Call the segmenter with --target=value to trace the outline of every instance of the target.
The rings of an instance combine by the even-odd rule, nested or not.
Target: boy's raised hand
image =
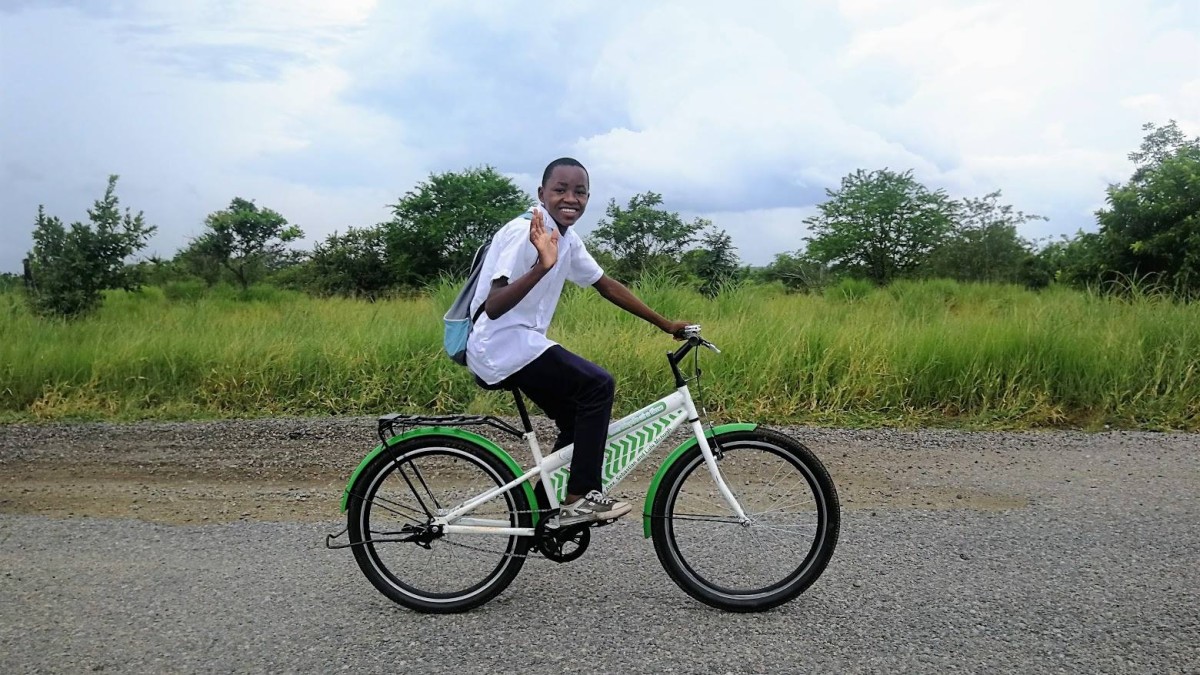
[[[553,267],[557,260],[557,250],[559,238],[559,232],[557,227],[548,233],[544,225],[544,216],[541,209],[534,209],[531,222],[529,239],[539,253],[538,264],[543,270],[548,271]]]

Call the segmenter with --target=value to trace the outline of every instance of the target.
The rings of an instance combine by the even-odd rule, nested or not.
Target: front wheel
[[[836,490],[826,468],[804,445],[781,433],[761,428],[751,431],[730,432],[716,436],[714,450],[719,446],[718,470],[751,522],[742,524],[721,495],[698,446],[680,456],[665,473],[651,509],[651,532],[657,557],[673,580],[693,598],[717,608],[740,612],[763,611],[789,601],[807,589],[824,572],[836,546],[840,524],[840,509]]]

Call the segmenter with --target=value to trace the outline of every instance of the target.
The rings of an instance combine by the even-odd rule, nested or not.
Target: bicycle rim
[[[427,547],[415,542],[392,541],[429,522],[428,512],[440,514],[512,478],[471,450],[444,443],[411,450],[384,462],[365,484],[358,530],[371,542],[363,545],[359,564],[379,589],[401,603],[427,611],[457,611],[483,603],[504,588],[519,569],[524,559],[515,557],[525,548],[517,536],[447,534],[429,541]],[[511,491],[478,507],[468,516],[478,524],[484,522],[512,527],[519,526],[519,511],[525,508]]]
[[[835,546],[839,521],[836,494],[824,468],[805,450],[799,451],[786,440],[757,432],[748,438],[721,441],[723,454],[718,470],[752,523],[741,524],[720,493],[699,450],[685,458],[666,486],[660,529],[664,545],[656,547],[665,567],[685,590],[702,601],[725,609],[754,611],[775,606],[799,594],[821,574]]]

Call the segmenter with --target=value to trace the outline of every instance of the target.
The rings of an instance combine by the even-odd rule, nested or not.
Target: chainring
[[[535,539],[537,547],[544,557],[555,562],[564,563],[578,559],[587,550],[591,537],[589,524],[583,524],[562,528],[551,528],[546,526],[554,518],[542,518],[535,528]]]

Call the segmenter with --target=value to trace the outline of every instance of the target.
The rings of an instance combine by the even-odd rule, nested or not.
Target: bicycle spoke
[[[795,541],[794,533],[786,536],[780,531],[770,528],[755,527],[750,530],[753,536],[767,537],[777,542],[788,544]]]
[[[410,463],[419,481],[426,492],[434,503],[436,509],[440,510],[442,508],[436,497],[429,488],[425,480],[415,462],[410,462]]]
[[[786,509],[789,509],[795,507],[813,504],[812,500],[808,499],[789,503],[781,506],[763,511],[756,512],[756,515],[764,515],[774,513],[784,513]],[[806,509],[806,511],[811,510],[811,506],[810,509]]]
[[[676,513],[671,516],[673,520],[682,520],[701,521],[727,523],[740,525],[742,522],[735,517],[727,517],[723,518],[705,515],[687,514],[682,514]]]
[[[721,493],[703,461],[697,461],[678,482],[669,518],[673,542],[691,574],[703,579],[713,587],[736,592],[772,587],[785,581],[805,559],[817,535],[816,503],[806,473],[787,456],[770,448],[740,447],[730,444],[719,467],[722,477],[752,524],[743,526]]]
[[[370,478],[366,503],[370,537],[380,539],[365,544],[364,572],[386,593],[401,602],[420,597],[422,602],[439,602],[443,599],[470,598],[480,590],[500,582],[506,570],[520,568],[514,557],[519,538],[515,536],[475,535],[467,533],[441,534],[423,529],[434,513],[446,513],[451,505],[461,505],[512,480],[475,454],[455,447],[438,445],[397,455]],[[507,491],[463,514],[463,523],[496,527],[517,526],[515,494]],[[411,531],[401,526],[406,524],[418,526]],[[521,509],[530,508],[523,500]]]
[[[403,513],[398,509],[405,509],[424,517],[425,514],[410,507],[398,503],[391,500],[380,497],[377,495],[374,499],[370,500],[372,504],[380,506],[383,510],[409,520],[415,523],[422,523],[426,520],[419,520],[412,517],[405,513]],[[398,508],[391,508],[394,506]]]
[[[407,485],[411,493],[421,507],[425,515],[432,517],[434,514],[424,502],[421,496],[404,470],[403,463],[397,463],[395,473],[399,474]]]
[[[754,525],[750,525],[750,532],[757,532],[771,531],[776,532],[786,532],[794,534],[803,534],[808,537],[815,529],[815,525],[810,526],[804,525],[788,527],[780,525],[770,525],[760,520],[756,520]]]

